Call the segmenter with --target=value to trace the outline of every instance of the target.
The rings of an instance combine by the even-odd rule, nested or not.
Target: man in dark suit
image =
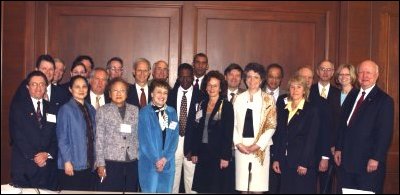
[[[243,74],[243,70],[240,65],[233,63],[231,63],[224,71],[225,81],[226,79],[228,87],[226,95],[227,96],[226,99],[232,103],[233,103],[235,99],[237,96],[238,95],[245,91],[245,89],[240,88],[241,83]]]
[[[100,106],[102,106],[107,103],[110,103],[111,101],[108,91],[106,91],[106,87],[108,82],[108,74],[105,68],[95,68],[91,73],[89,81],[90,85],[90,89],[85,99],[87,101],[97,110]]]
[[[129,86],[128,97],[126,101],[128,103],[136,106],[139,108],[141,108],[151,102],[151,98],[150,91],[148,84],[148,80],[150,75],[151,66],[149,61],[147,59],[143,58],[139,58],[134,62],[133,69],[133,75],[135,78],[135,84]]]
[[[40,71],[46,75],[46,78],[49,83],[48,84],[44,93],[43,98],[48,101],[52,104],[56,106],[57,110],[65,103],[69,100],[69,96],[68,93],[63,87],[56,85],[51,84],[52,81],[54,76],[55,64],[54,59],[49,55],[43,55],[39,56],[36,62],[36,66],[35,70]],[[27,96],[29,95],[28,91],[26,87],[28,83],[27,84],[27,80],[24,80],[20,85],[17,90],[13,98],[12,102],[22,100]]]
[[[10,129],[12,152],[11,171],[12,183],[17,186],[23,187],[40,188],[55,190],[57,186],[56,177],[57,144],[56,129],[56,117],[57,109],[51,104],[43,98],[48,82],[45,75],[39,71],[33,71],[26,79],[27,83],[28,95],[19,98],[12,103],[10,111]]]
[[[393,132],[394,108],[393,99],[376,85],[379,74],[379,68],[377,64],[370,60],[365,60],[357,67],[358,79],[361,89],[355,93],[349,94],[350,102],[343,107],[345,114],[341,119],[339,125],[339,138],[336,146],[335,157],[335,163],[340,166],[339,173],[340,182],[343,188],[350,188],[371,191],[378,193],[383,193],[383,184],[385,173],[385,167],[387,151],[390,145]]]
[[[200,92],[192,85],[193,81],[193,67],[186,63],[183,64],[179,65],[178,70],[178,76],[177,83],[174,88],[169,94],[168,101],[167,105],[174,107],[177,111],[179,120],[180,129],[184,128],[184,133],[179,136],[178,146],[175,155],[175,176],[173,189],[173,193],[179,193],[179,188],[181,176],[182,166],[184,167],[184,177],[185,193],[192,193],[192,183],[194,174],[195,166],[191,161],[191,148],[193,132],[192,128],[194,127],[195,119],[200,96]]]
[[[328,60],[324,60],[320,62],[316,68],[316,73],[319,79],[318,82],[312,85],[310,91],[310,101],[313,102],[320,101],[324,102],[325,108],[321,109],[324,111],[327,111],[328,118],[321,118],[321,125],[326,125],[325,132],[327,132],[329,137],[329,147],[331,152],[323,156],[320,162],[319,171],[318,178],[319,176],[320,193],[324,194],[328,194],[332,193],[332,186],[334,170],[334,162],[333,158],[334,148],[335,142],[336,144],[337,135],[336,131],[340,113],[340,90],[337,88],[331,85],[331,81],[334,74],[334,64]]]

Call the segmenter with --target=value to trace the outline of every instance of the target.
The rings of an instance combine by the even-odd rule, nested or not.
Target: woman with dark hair
[[[126,103],[128,91],[128,83],[121,78],[118,77],[111,80],[108,87],[109,91],[109,97],[111,98],[111,102],[106,104],[98,109],[96,115],[96,122],[97,126],[96,131],[96,161],[97,173],[100,178],[99,191],[120,191],[137,192],[138,182],[138,122],[139,110],[136,106]]]
[[[142,192],[151,193],[171,193],[173,185],[175,172],[175,152],[177,147],[179,127],[176,110],[166,104],[168,95],[170,89],[169,84],[165,81],[157,80],[153,80],[150,87],[152,102],[141,109],[139,115],[138,135],[139,139],[139,161],[138,165],[139,169],[139,181]]]
[[[60,108],[57,118],[57,134],[59,151],[58,158],[58,165],[61,190],[94,190],[96,176],[94,172],[94,165],[95,153],[94,149],[95,127],[95,109],[91,104],[85,101],[85,98],[88,92],[88,82],[85,77],[79,75],[71,78],[70,83],[69,90],[72,94],[72,98]]]
[[[196,121],[194,129],[194,133],[192,143],[192,162],[196,164],[192,189],[197,192],[202,193],[224,193],[224,180],[223,173],[229,165],[229,161],[232,156],[232,150],[231,152],[234,120],[233,107],[232,105],[226,98],[227,85],[223,75],[217,71],[211,71],[204,77],[204,84],[202,88],[207,94],[204,100],[199,104],[199,108],[196,115]]]
[[[235,120],[233,140],[235,147],[236,179],[236,190],[243,192],[250,192],[261,193],[269,190],[268,186],[270,158],[269,150],[272,144],[272,137],[275,131],[276,125],[276,109],[273,97],[261,90],[261,86],[264,80],[265,74],[264,68],[261,64],[253,63],[249,63],[245,68],[244,72],[245,78],[245,82],[248,88],[246,91],[237,96],[234,105]]]

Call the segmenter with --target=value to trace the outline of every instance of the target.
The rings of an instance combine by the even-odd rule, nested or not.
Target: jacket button
[[[129,149],[129,146],[126,148]]]
[[[123,138],[125,141],[126,137],[126,136],[124,136]]]

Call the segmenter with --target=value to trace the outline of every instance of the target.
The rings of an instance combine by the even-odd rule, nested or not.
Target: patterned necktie
[[[326,99],[327,99],[327,97],[326,90],[325,85],[322,89],[320,96]]]
[[[36,116],[39,123],[40,128],[42,128],[42,126],[41,122],[42,116],[40,106],[40,101],[37,102]]]
[[[199,82],[198,84],[199,80],[200,79],[196,79],[195,86],[194,84],[195,89],[199,90]]]
[[[187,91],[183,91],[183,95],[182,97],[180,109],[179,124],[179,134],[180,136],[184,136],[185,135],[185,131],[187,119],[187,100],[186,95]]]
[[[236,94],[232,92],[231,94],[230,92],[231,97],[230,102],[232,103],[234,99],[235,95]]]
[[[140,104],[140,108],[144,107],[145,105],[146,107],[146,101],[147,103],[145,93],[144,91],[144,88],[141,88]]]
[[[349,125],[351,124],[353,119],[354,119],[354,117],[357,113],[358,110],[362,103],[364,99],[365,94],[365,90],[364,92],[363,90],[362,95],[358,101],[357,100],[356,106],[350,119],[348,125]]]
[[[96,111],[100,106],[100,102],[99,101],[101,97],[102,96],[96,96],[96,103],[95,107]]]

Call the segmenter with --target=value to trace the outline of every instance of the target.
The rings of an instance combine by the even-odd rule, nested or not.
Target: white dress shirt
[[[48,98],[49,103],[51,101],[50,97],[51,99],[51,90],[52,84],[49,84],[46,89],[48,97]]]
[[[187,99],[187,114],[188,116],[189,112],[192,96],[193,92],[193,86],[192,86],[186,90],[184,90],[181,86],[178,88],[177,101],[177,114],[178,118],[180,115],[180,111],[181,103],[183,95],[183,92],[186,91],[187,91],[185,95]]]
[[[195,76],[194,75],[193,87],[196,83],[196,79],[198,79],[199,90],[200,89],[201,91],[201,87],[202,81],[204,78],[204,74],[202,77],[198,78]]]
[[[267,86],[266,88],[266,93],[269,94],[272,92],[273,92],[273,95],[275,103],[276,103],[277,100],[280,94],[279,95],[279,90],[280,88],[279,87],[272,91],[273,90],[270,90]]]
[[[374,86],[375,88],[375,83],[374,85],[369,88],[368,88],[365,90],[364,90],[361,88],[354,104],[351,112],[347,121],[347,125],[348,125],[352,116],[358,101],[361,97],[362,96],[362,92],[366,91],[365,92],[364,99],[365,102],[366,98],[373,88]]]
[[[140,104],[140,99],[142,91],[141,92],[141,88],[145,89],[144,90],[144,91],[146,98],[146,104],[147,104],[149,100],[148,96],[149,97],[148,91],[148,87],[147,83],[144,87],[142,87],[141,86],[136,83],[135,82],[136,88],[136,89],[138,97],[139,102]]]
[[[236,97],[238,94],[238,88],[236,89],[233,91],[232,91],[229,89],[228,88],[227,95],[228,101],[231,101],[232,98],[231,93],[234,93]]]
[[[41,114],[43,117],[43,99],[39,99],[39,100],[32,97],[31,98],[33,103],[35,114],[37,110],[37,102],[40,101],[40,108]]]
[[[96,95],[91,89],[90,91],[90,101],[92,102],[90,102],[93,107],[96,108],[96,97],[99,96],[100,96],[99,103],[100,107],[101,106],[105,105],[105,99],[104,94],[100,95]]]

